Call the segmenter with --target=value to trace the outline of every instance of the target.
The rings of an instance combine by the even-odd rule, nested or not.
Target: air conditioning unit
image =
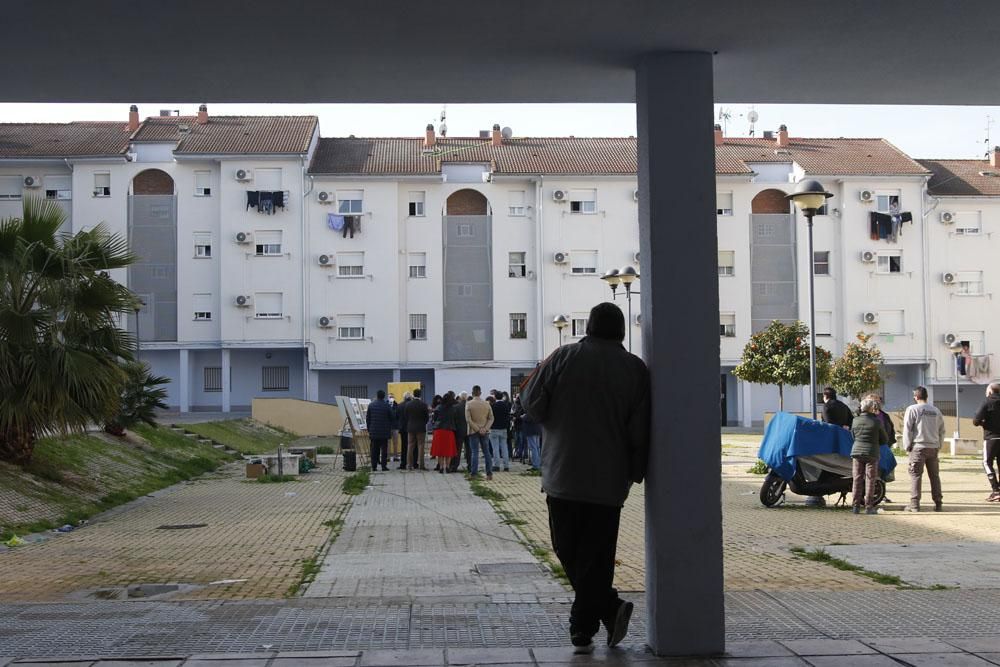
[[[632,193],[633,202],[634,201],[638,201],[639,199],[639,191],[638,189],[634,189]]]
[[[863,251],[861,254],[861,261],[865,263],[875,263],[877,256],[874,251]]]
[[[640,261],[640,253],[641,252],[637,251],[633,254],[633,261],[638,264]]]
[[[236,243],[241,244],[250,244],[252,241],[252,234],[248,232],[239,232],[234,236]]]
[[[952,333],[944,333],[943,336],[943,341],[945,345],[951,345],[955,343],[958,339],[956,334]]]
[[[321,191],[317,193],[317,201],[322,204],[333,204],[333,199],[330,193],[326,191]]]
[[[235,173],[235,179],[240,182],[245,182],[253,180],[253,174],[252,170],[248,169],[237,169]]]
[[[875,199],[875,192],[871,190],[859,190],[859,200],[866,203],[872,203]]]
[[[317,323],[320,328],[331,328],[333,325],[333,321],[331,317],[326,316],[322,316],[318,319]]]
[[[569,260],[569,252],[556,252],[553,256],[553,261],[557,264],[566,264]]]
[[[566,191],[557,189],[552,191],[552,197],[555,202],[564,202],[567,200],[568,194]]]
[[[948,285],[952,284],[956,281],[956,277],[954,273],[946,272],[942,274],[941,279],[943,284]]]
[[[252,306],[253,302],[252,296],[248,295],[240,295],[234,298],[234,302],[237,307],[244,308]]]
[[[867,324],[873,324],[878,323],[879,319],[878,313],[874,312],[867,312],[863,314],[863,322]]]
[[[641,326],[642,322],[642,317],[641,313],[639,313],[634,316],[634,321],[637,326]]]
[[[323,267],[330,267],[334,265],[334,256],[327,254],[320,254],[317,259],[318,264]]]
[[[948,211],[941,211],[939,218],[942,224],[952,224],[955,219],[955,213]]]
[[[40,177],[36,176],[25,176],[23,179],[23,188],[36,188],[41,187],[42,181]]]

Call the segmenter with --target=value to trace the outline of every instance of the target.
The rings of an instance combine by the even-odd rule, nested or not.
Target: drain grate
[[[199,523],[193,524],[171,524],[161,525],[157,527],[157,529],[164,530],[183,530],[194,529],[206,527],[209,524]]]
[[[542,571],[538,563],[532,562],[508,562],[504,563],[479,563],[475,564],[474,569],[481,575],[533,574],[541,573]]]

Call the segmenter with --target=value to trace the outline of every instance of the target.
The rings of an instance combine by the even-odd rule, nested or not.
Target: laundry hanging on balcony
[[[254,209],[263,214],[274,214],[279,209],[285,210],[285,195],[284,191],[247,191],[247,201],[246,210]]]
[[[896,214],[890,214],[875,212],[869,213],[869,231],[871,240],[885,240],[891,243],[896,243],[902,234],[902,224],[908,222],[912,224],[912,212],[903,212]]]
[[[342,231],[342,238],[347,238],[350,233],[350,239],[354,237],[355,232],[360,232],[360,217],[351,215],[342,215],[334,213],[327,213],[327,224],[330,229],[334,231]]]

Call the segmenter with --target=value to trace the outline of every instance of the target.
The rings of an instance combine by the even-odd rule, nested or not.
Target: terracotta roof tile
[[[790,138],[787,146],[779,148],[773,139],[727,137],[722,145],[717,147],[716,164],[717,173],[742,174],[751,170],[746,163],[795,162],[808,174],[825,175],[914,175],[926,173],[926,169],[890,143],[883,139],[849,138]]]
[[[952,160],[918,160],[922,165],[930,171],[932,175],[928,184],[929,193],[936,196],[1000,196],[1000,169],[991,167],[988,160]]]
[[[195,116],[167,116],[147,118],[133,136],[133,142],[177,142],[175,152],[179,155],[206,154],[293,154],[306,152],[318,122],[315,116],[210,116],[207,124],[198,124]],[[186,132],[181,131],[182,124],[188,128]]]
[[[68,123],[30,123],[0,124],[0,159],[57,157],[110,156],[123,155],[128,147],[129,131],[125,122],[72,122]]]

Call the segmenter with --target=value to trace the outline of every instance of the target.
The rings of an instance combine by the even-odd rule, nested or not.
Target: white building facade
[[[139,334],[142,358],[171,380],[168,403],[180,410],[243,410],[255,396],[288,396],[330,402],[339,394],[368,397],[391,381],[420,381],[429,393],[471,388],[512,388],[558,345],[584,336],[589,308],[613,295],[600,277],[606,270],[633,264],[640,272],[634,138],[522,138],[503,135],[498,126],[476,138],[438,137],[429,125],[423,138],[321,138],[313,117],[210,117],[204,106],[197,116],[139,118],[134,107],[128,122],[4,126],[0,153],[0,216],[19,215],[22,198],[33,193],[60,201],[68,214],[67,231],[102,223],[130,240],[141,262],[115,278],[129,285],[144,302],[128,326]],[[808,321],[808,271],[815,270],[817,343],[836,355],[861,331],[872,335],[886,357],[886,403],[893,408],[908,404],[910,386],[927,383],[942,403],[953,397],[954,361],[943,340],[969,340],[973,357],[989,360],[991,334],[1000,330],[990,307],[993,287],[989,259],[998,249],[990,225],[1000,224],[1000,190],[953,177],[965,190],[933,186],[956,161],[914,161],[883,139],[792,139],[785,128],[760,138],[729,138],[716,131],[721,360],[720,405],[724,423],[750,425],[778,406],[776,389],[744,384],[731,375],[751,334],[774,319]],[[834,196],[815,220],[815,257],[807,257],[804,222],[783,198],[804,177],[819,179]],[[991,368],[963,378],[962,413],[982,394],[970,388],[996,376]],[[639,297],[634,298],[628,325],[633,350],[641,351]],[[809,410],[808,388],[785,392],[786,410]],[[614,301],[630,310],[621,286]],[[569,322],[561,331],[552,325],[559,314]],[[943,211],[954,213],[955,224],[941,222]]]

